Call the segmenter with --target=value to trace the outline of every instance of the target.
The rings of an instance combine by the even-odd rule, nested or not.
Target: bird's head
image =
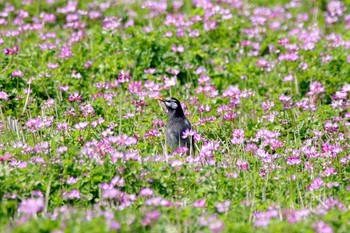
[[[157,97],[156,99],[163,102],[164,103],[168,110],[169,114],[173,114],[181,116],[184,116],[183,110],[181,106],[181,103],[177,99],[172,97],[168,98]]]

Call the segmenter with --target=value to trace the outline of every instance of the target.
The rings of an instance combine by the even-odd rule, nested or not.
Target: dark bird
[[[156,98],[156,99],[162,101],[165,105],[168,111],[168,119],[166,129],[166,140],[167,144],[171,147],[172,151],[174,151],[180,147],[188,147],[188,154],[194,153],[194,144],[193,137],[189,136],[185,138],[182,137],[184,132],[192,129],[191,125],[189,121],[185,116],[182,108],[180,103],[177,99],[172,97],[170,98]]]

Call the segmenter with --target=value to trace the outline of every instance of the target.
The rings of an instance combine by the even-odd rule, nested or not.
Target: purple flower
[[[200,199],[196,201],[193,203],[193,205],[194,207],[199,208],[205,208],[206,206],[206,201],[204,199]]]
[[[232,134],[232,136],[231,143],[234,144],[242,144],[244,141],[245,134],[243,129],[235,129]]]
[[[59,88],[60,91],[68,91],[69,90],[69,86],[65,85],[67,86],[62,86],[62,84]]]
[[[101,12],[97,11],[90,11],[89,10],[88,15],[91,20],[93,20],[101,18],[102,15]]]
[[[153,119],[152,125],[155,127],[163,127],[164,126],[164,122],[163,121],[159,119],[155,119],[154,121]]]
[[[344,4],[344,3],[340,1],[333,0],[331,1],[327,4],[327,10],[329,15],[333,17],[336,16],[342,16],[345,9]]]
[[[299,56],[297,52],[286,52],[288,53],[281,54],[278,58],[279,61],[284,61],[282,60],[291,61],[295,61],[299,60]]]
[[[120,83],[124,83],[129,82],[131,78],[130,75],[130,70],[124,71],[123,69],[118,75],[118,82]]]
[[[325,88],[324,87],[320,82],[316,81],[310,84],[310,91],[306,94],[309,95],[317,95],[321,94],[325,92]]]
[[[138,143],[137,142],[137,139],[134,137],[130,137],[126,135],[120,135],[116,136],[111,136],[107,138],[107,141],[114,144],[115,143],[121,146],[127,146]]]
[[[73,184],[77,183],[77,182],[79,179],[80,178],[70,177],[68,178],[66,183],[69,184]]]
[[[118,28],[122,26],[121,21],[122,20],[113,16],[112,17],[108,17],[104,18],[103,23],[103,30],[112,31],[113,31]]]
[[[271,71],[271,66],[272,66],[270,62],[267,60],[263,58],[259,59],[255,64],[257,64],[255,65],[261,68],[261,70],[266,71]]]
[[[93,108],[90,104],[88,104],[84,106],[80,106],[80,107],[82,114],[85,118],[89,116],[94,116],[95,114],[95,112]]]
[[[145,202],[146,205],[151,206],[171,206],[171,202],[161,197],[154,197],[147,199]]]
[[[294,209],[285,211],[285,215],[289,223],[292,224],[300,221],[304,219],[308,216],[309,216],[310,212],[310,211],[306,209],[298,210],[292,210]]]
[[[51,14],[43,12],[41,13],[40,14],[40,18],[42,18],[43,22],[46,23],[54,23],[56,20],[56,16],[53,14]]]
[[[217,212],[221,213],[228,212],[230,207],[231,202],[228,200],[225,201],[221,203],[220,202],[215,205]]]
[[[294,77],[292,75],[288,75],[283,78],[283,82],[289,82],[294,80]]]
[[[275,106],[275,103],[271,101],[268,100],[264,102],[263,101],[261,105],[264,111],[268,111],[273,107]]]
[[[81,194],[78,190],[74,189],[69,192],[63,192],[63,194],[62,194],[65,199],[71,200],[75,199],[79,199],[81,198]]]
[[[227,112],[223,115],[223,119],[225,120],[229,120],[228,121],[236,118],[237,116],[237,114],[233,112]]]
[[[54,119],[51,115],[50,117],[44,116],[45,117],[32,118],[28,120],[25,124],[24,128],[25,128],[30,132],[36,132],[41,129],[46,128],[52,127],[51,126],[53,122]]]
[[[201,66],[197,68],[195,72],[196,75],[198,75],[206,72],[206,69],[202,66]]]
[[[64,122],[62,123],[57,123],[56,128],[57,131],[68,131],[69,130],[69,126],[68,123]]]
[[[313,223],[312,228],[314,229],[316,233],[333,233],[333,231],[331,227],[329,225],[322,221],[318,221],[318,222]]]
[[[104,190],[103,189],[102,197],[106,199],[110,199],[121,198],[123,194],[123,192],[115,188],[108,188]]]
[[[331,121],[326,121],[325,124],[325,129],[326,131],[331,133],[334,132],[338,132],[338,129],[339,127],[337,122],[332,123]]]
[[[236,167],[237,166],[239,170],[244,171],[249,171],[249,163],[246,161],[241,159],[237,159],[236,163]]]
[[[47,68],[52,69],[58,68],[59,66],[59,64],[57,63],[48,63],[47,66]]]
[[[5,155],[0,156],[0,161],[7,161],[11,159],[12,158],[12,154],[6,153],[5,154]]]
[[[44,206],[44,199],[42,198],[28,198],[30,199],[23,200],[20,205],[18,209],[18,212],[26,214],[31,215],[35,214],[43,210]]]
[[[88,126],[88,122],[80,122],[74,125],[74,127],[75,129],[80,130],[81,130],[87,127]]]
[[[283,103],[284,107],[284,109],[290,109],[292,107],[293,103],[292,98],[289,96],[287,96],[283,94],[279,96],[279,100]]]
[[[189,137],[190,136],[191,137],[195,135],[197,133],[193,130],[186,129],[183,133],[182,138],[184,138],[184,139]]]
[[[278,211],[275,209],[271,207],[269,207],[269,208],[266,212],[264,211],[258,211],[254,213],[254,220],[255,218],[254,225],[257,226],[268,226],[269,224],[270,219],[277,218],[279,215]]]
[[[114,231],[120,230],[121,227],[120,224],[116,221],[113,220],[108,222],[109,226],[109,230]]]
[[[69,102],[80,102],[82,101],[82,97],[79,93],[75,92],[69,96]]]
[[[208,105],[203,106],[205,105],[201,105],[198,107],[198,111],[201,112],[210,112],[211,110],[210,106],[207,104]]]
[[[0,100],[6,100],[7,102],[8,98],[8,94],[6,92],[2,91],[0,91]]]
[[[61,48],[59,57],[64,60],[69,58],[73,56],[73,54],[71,50],[71,47],[69,45],[65,45]]]
[[[17,55],[19,51],[19,47],[18,45],[14,45],[14,47],[12,48],[6,48],[5,47],[4,52],[6,56],[9,55]]]
[[[24,73],[23,72],[19,70],[16,70],[12,72],[11,76],[14,77],[23,77],[24,75]]]
[[[223,231],[224,231],[225,228],[224,223],[220,220],[216,220],[210,223],[209,224],[209,228],[211,231],[211,232],[215,233],[219,233]]]
[[[311,191],[317,190],[323,186],[324,186],[324,181],[320,178],[315,178],[311,183],[308,188]]]
[[[139,193],[139,196],[144,197],[148,196],[152,196],[153,194],[153,190],[150,188],[143,188],[145,189],[141,189]]]
[[[299,155],[294,155],[296,156],[289,156],[287,159],[287,165],[297,165],[301,163],[301,159]]]
[[[160,212],[157,210],[153,210],[155,211],[148,212],[144,218],[143,217],[142,224],[143,226],[147,226],[153,224],[155,220],[157,220],[160,216]]]
[[[172,48],[173,51],[176,52],[183,53],[185,51],[184,47],[180,45],[180,46],[173,45]]]

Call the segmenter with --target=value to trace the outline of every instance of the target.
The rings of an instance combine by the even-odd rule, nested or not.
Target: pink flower
[[[77,183],[77,182],[79,179],[80,178],[70,177],[69,177],[66,182],[68,184],[73,184]]]
[[[193,203],[193,205],[194,207],[199,208],[205,208],[206,206],[206,201],[204,199],[200,199],[196,201]]]
[[[152,197],[145,201],[145,204],[149,206],[170,206],[171,204],[171,202],[161,197]]]
[[[84,67],[86,69],[90,68],[92,66],[92,62],[93,61],[89,60],[85,62]]]
[[[241,159],[237,159],[236,163],[236,167],[237,166],[239,170],[244,171],[249,171],[249,163],[246,161]]]
[[[6,92],[2,91],[0,91],[0,100],[4,100],[8,101],[8,94]]]
[[[300,221],[306,218],[310,213],[310,211],[306,209],[296,210],[291,209],[286,211],[285,212],[286,217],[289,223],[292,224]]]
[[[268,111],[273,107],[275,106],[275,103],[268,100],[264,102],[263,101],[261,105],[264,111]]]
[[[147,137],[151,137],[151,136],[155,137],[159,137],[163,134],[157,129],[152,129],[148,131],[145,133],[146,138]]]
[[[299,155],[294,155],[296,156],[289,156],[287,159],[287,165],[296,165],[301,163],[301,159]]]
[[[309,95],[317,95],[321,94],[325,92],[325,88],[324,87],[320,82],[316,81],[310,84],[310,91],[306,94]]]
[[[283,103],[284,107],[284,109],[289,109],[293,106],[293,102],[292,97],[284,95],[285,94],[283,94],[279,96],[279,100]]]
[[[84,106],[80,106],[80,107],[82,114],[85,118],[89,116],[94,116],[95,114],[95,112],[93,108],[90,104],[88,104]]]
[[[153,190],[150,188],[143,188],[145,189],[141,189],[139,195],[140,196],[142,197],[151,196],[153,195]]]
[[[53,14],[51,14],[43,12],[40,14],[40,18],[42,18],[43,22],[46,23],[54,23],[56,20],[56,16]]]
[[[124,71],[123,69],[118,75],[118,82],[120,83],[124,83],[129,82],[131,78],[130,75],[130,70]]]
[[[324,181],[320,178],[315,178],[311,183],[309,187],[307,188],[311,191],[317,190],[323,186],[324,186]]]
[[[74,127],[75,129],[80,130],[81,130],[87,127],[88,126],[88,122],[80,122],[74,125]]]
[[[190,136],[191,137],[195,135],[197,133],[193,130],[186,129],[183,133],[182,138],[184,138],[184,139],[189,137]]]
[[[19,51],[19,47],[18,45],[14,45],[14,47],[12,48],[6,48],[5,47],[4,52],[6,56],[9,55],[17,55]]]
[[[57,63],[48,63],[47,66],[47,68],[52,69],[58,68],[59,66],[59,64]]]
[[[157,210],[153,210],[155,211],[148,212],[145,217],[142,221],[142,225],[145,226],[147,226],[153,224],[155,220],[157,220],[160,216],[160,212]]]
[[[333,230],[329,225],[322,221],[318,221],[318,222],[313,223],[312,227],[315,231],[317,233],[333,233]]]
[[[75,92],[72,94],[70,94],[69,98],[69,102],[81,102],[82,98],[82,97],[79,93]]]
[[[260,59],[255,63],[256,65],[257,66],[261,68],[261,70],[271,71],[271,65],[269,61],[265,59],[262,58]]]
[[[295,61],[299,60],[299,56],[297,52],[289,52],[279,55],[278,60],[281,61],[285,60],[288,61]]]
[[[69,192],[63,192],[63,194],[62,194],[64,198],[70,200],[75,199],[79,199],[81,198],[81,194],[78,190],[74,189]]]
[[[5,155],[0,156],[0,161],[7,161],[11,159],[12,158],[12,154],[6,153],[5,154]]]
[[[120,27],[121,25],[121,19],[117,18],[113,16],[111,17],[106,17],[103,21],[103,30],[113,31],[114,30]]]
[[[283,78],[283,82],[289,82],[294,80],[294,77],[292,75],[288,75]]]
[[[211,232],[215,233],[219,233],[223,231],[224,231],[225,227],[223,222],[221,220],[218,220],[214,221],[210,223],[209,224],[209,228],[211,231]]]
[[[185,49],[184,48],[184,47],[180,45],[180,46],[173,45],[172,48],[173,51],[176,52],[183,53]]]
[[[23,77],[24,75],[24,73],[23,72],[19,70],[14,70],[16,71],[13,71],[11,75],[13,76],[11,77]]]
[[[232,136],[231,143],[234,144],[242,144],[244,141],[245,133],[244,135],[244,130],[242,129],[235,129],[232,134]]]
[[[59,57],[64,60],[69,58],[73,56],[73,54],[71,50],[71,47],[69,45],[65,45],[61,48]]]
[[[228,200],[225,201],[221,203],[220,202],[215,205],[217,210],[217,212],[221,213],[228,212],[230,207],[231,202]]]
[[[32,198],[28,198],[30,199],[23,200],[20,205],[18,209],[18,212],[26,214],[31,215],[35,214],[43,210],[44,206],[44,199],[42,198],[36,198],[38,199]]]

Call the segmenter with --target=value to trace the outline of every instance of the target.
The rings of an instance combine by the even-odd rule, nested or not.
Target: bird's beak
[[[158,97],[154,99],[157,99],[155,100],[163,101],[166,99],[162,97]]]

